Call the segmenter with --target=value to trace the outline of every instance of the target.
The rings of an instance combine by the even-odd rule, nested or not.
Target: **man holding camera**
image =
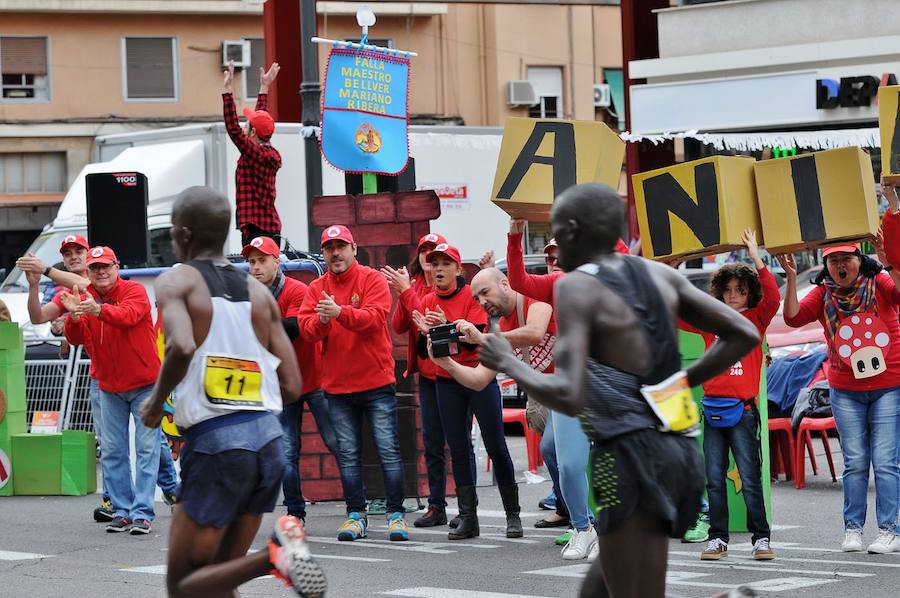
[[[346,504],[348,518],[338,530],[338,540],[350,541],[367,537],[366,500],[361,461],[361,425],[363,415],[368,419],[382,466],[387,503],[389,540],[402,541],[410,539],[404,516],[404,476],[397,429],[394,363],[391,338],[386,324],[392,301],[387,281],[379,271],[356,263],[357,248],[350,230],[346,226],[334,225],[323,230],[321,245],[328,271],[309,285],[298,316],[300,336],[307,342],[323,341],[321,385],[329,402],[330,416],[337,440],[337,457]]]

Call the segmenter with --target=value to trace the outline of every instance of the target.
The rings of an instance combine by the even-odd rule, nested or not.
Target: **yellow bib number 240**
[[[204,379],[204,384],[207,397],[210,402],[219,405],[255,407],[262,407],[261,386],[262,378],[259,364],[255,361],[233,357],[221,356],[207,356]]]

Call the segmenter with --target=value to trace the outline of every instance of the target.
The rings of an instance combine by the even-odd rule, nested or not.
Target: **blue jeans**
[[[337,455],[337,443],[329,415],[329,408],[323,392],[318,389],[301,396],[297,401],[284,405],[279,418],[283,432],[282,439],[285,456],[285,467],[282,482],[285,506],[289,514],[305,517],[306,512],[299,471],[299,458],[302,447],[301,434],[304,403],[308,403],[323,441],[331,453]]]
[[[709,538],[729,542],[728,522],[729,518],[726,479],[729,462],[729,449],[734,457],[742,482],[742,495],[746,505],[748,529],[753,543],[762,538],[771,538],[762,490],[761,464],[758,410],[754,407],[744,413],[738,424],[733,427],[713,427],[707,423],[704,427],[703,446],[706,470],[710,525]]]
[[[580,419],[554,412],[547,426],[552,425],[559,476],[559,485],[568,510],[572,526],[579,531],[587,530],[590,525],[590,509],[588,505],[588,483],[586,474],[591,445],[581,426]]]
[[[435,385],[435,381],[420,375],[418,379],[419,385],[419,402],[424,453],[429,489],[428,504],[443,509],[447,507],[446,496],[446,477],[445,440],[438,407]]]
[[[100,395],[103,415],[101,420],[102,452],[101,458],[104,475],[104,485],[110,497],[116,515],[133,519],[154,520],[154,497],[160,462],[161,430],[144,426],[140,418],[140,406],[149,396],[153,387],[151,385],[121,393],[110,393],[100,390]],[[130,461],[129,423],[131,417],[135,421],[136,475],[132,480]]]
[[[840,437],[840,444],[844,462],[844,470],[842,476],[844,499],[844,529],[862,529],[866,520],[868,483],[870,463],[874,471],[876,495],[876,515],[878,528],[895,531],[898,514],[898,485],[900,481],[897,458],[900,429],[897,424],[900,413],[900,387],[865,392],[831,389],[831,406]]]
[[[371,390],[346,394],[325,394],[329,401],[329,414],[337,441],[337,458],[348,513],[353,512],[365,513],[367,504],[362,474],[361,445],[362,419],[365,415],[368,420],[382,467],[388,513],[404,512],[404,471],[399,445],[395,389],[393,384]]]
[[[548,411],[548,417],[545,429],[541,439],[540,448],[543,459],[552,481],[552,485],[553,493],[556,498],[556,514],[562,517],[569,517],[568,509],[562,492],[560,488],[560,482],[554,432],[552,423],[553,415],[553,411]]]
[[[436,385],[438,406],[446,440],[450,449],[454,479],[457,486],[474,486],[476,481],[473,475],[470,458],[471,450],[471,432],[469,413],[473,414],[479,425],[485,447],[494,464],[494,469],[498,485],[503,486],[516,484],[514,469],[505,440],[500,393],[496,382],[492,382],[481,391],[471,390],[452,380],[438,379]]]
[[[164,493],[177,495],[179,491],[179,485],[178,476],[174,466],[171,450],[165,436],[160,428],[161,444],[157,484]],[[102,412],[99,385],[96,379],[90,378],[89,393],[95,433],[102,450],[101,434],[102,426]],[[106,480],[106,472],[101,457],[101,477]],[[103,486],[103,501],[110,498],[104,483]]]

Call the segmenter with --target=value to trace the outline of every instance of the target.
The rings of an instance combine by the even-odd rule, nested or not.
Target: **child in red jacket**
[[[746,504],[748,528],[752,535],[753,548],[752,555],[755,560],[770,560],[776,557],[770,546],[770,529],[762,492],[759,413],[756,402],[759,389],[762,360],[761,343],[728,370],[703,385],[704,429],[703,447],[706,467],[710,530],[708,544],[701,556],[701,560],[718,560],[727,556],[728,532],[728,510],[726,484],[729,449],[733,455],[743,483],[742,495]],[[760,258],[755,232],[747,228],[741,236],[756,267],[756,271],[743,264],[729,264],[717,270],[710,283],[710,293],[752,321],[763,337],[780,304],[780,294],[774,277]],[[716,341],[716,336],[701,332],[681,321],[679,328],[702,335],[707,351]]]

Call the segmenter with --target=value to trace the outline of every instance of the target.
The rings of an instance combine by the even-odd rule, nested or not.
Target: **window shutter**
[[[175,98],[175,82],[174,51],[173,38],[126,38],[126,63],[127,95],[128,99],[138,99]]]
[[[47,75],[47,42],[45,37],[2,37],[0,41],[0,71],[4,74],[16,74]]]
[[[246,78],[247,94],[247,98],[254,98],[258,96],[259,86],[259,68],[265,68],[265,56],[264,43],[262,39],[250,39],[251,52],[250,50],[251,63],[245,74]]]

